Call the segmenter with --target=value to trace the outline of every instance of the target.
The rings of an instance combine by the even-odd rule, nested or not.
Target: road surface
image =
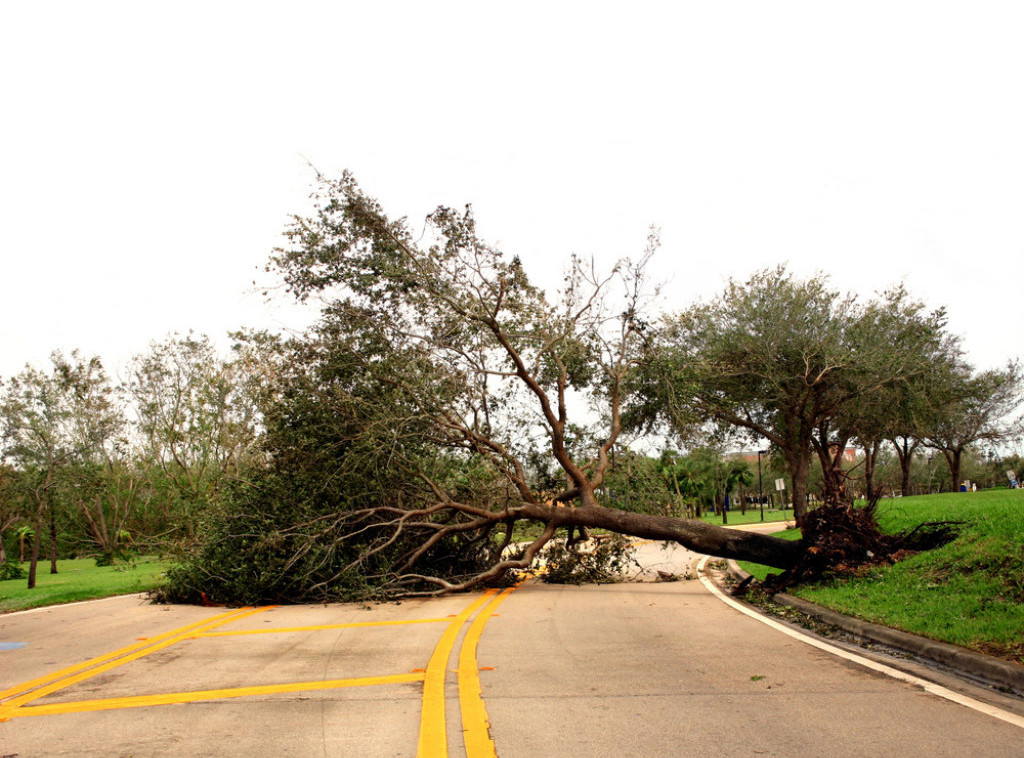
[[[695,579],[672,582],[572,587],[529,582],[514,590],[372,606],[341,605],[240,609],[150,606],[136,596],[0,617],[0,683],[0,756],[441,756],[561,757],[636,756],[1015,756],[1024,755],[1024,718],[1005,720],[960,705],[800,642],[724,604]],[[643,561],[668,574],[682,574],[694,558],[684,551],[646,544]]]

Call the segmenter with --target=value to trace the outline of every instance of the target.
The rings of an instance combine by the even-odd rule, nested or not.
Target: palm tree
[[[19,541],[19,562],[25,562],[25,543],[26,539],[32,539],[35,535],[35,531],[30,525],[22,525],[15,532]]]

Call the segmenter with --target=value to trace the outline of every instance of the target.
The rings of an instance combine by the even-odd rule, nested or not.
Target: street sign
[[[782,477],[775,480],[776,491],[785,491],[785,481]]]

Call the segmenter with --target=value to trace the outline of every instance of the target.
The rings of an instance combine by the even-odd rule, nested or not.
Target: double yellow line
[[[481,693],[476,649],[484,627],[493,613],[515,588],[508,588],[496,596],[496,590],[488,590],[452,620],[435,649],[426,670],[417,758],[448,758],[445,708],[445,686],[447,675],[447,665],[460,631],[470,617],[483,607],[473,622],[462,643],[457,670],[460,708],[465,746],[468,758],[496,758],[495,746],[489,734],[489,722]]]

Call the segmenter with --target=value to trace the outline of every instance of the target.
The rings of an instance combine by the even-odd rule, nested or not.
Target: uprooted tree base
[[[826,575],[854,575],[872,566],[890,565],[919,552],[940,547],[955,539],[959,522],[931,522],[922,524],[909,531],[896,534],[885,534],[880,530],[876,517],[877,497],[863,507],[856,507],[850,502],[830,502],[805,515],[802,531],[803,551],[796,565],[780,574],[770,574],[762,584],[762,589],[771,594],[799,584],[814,581]]]

